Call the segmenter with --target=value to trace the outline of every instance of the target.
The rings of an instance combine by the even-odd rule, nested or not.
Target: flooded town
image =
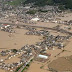
[[[72,72],[72,11],[70,9],[63,11],[58,8],[58,6],[46,5],[42,7],[43,6],[37,7],[39,6],[34,6],[34,3],[23,4],[16,6],[10,5],[4,3],[11,2],[11,3],[15,0],[8,1],[10,0],[0,0],[0,72]]]

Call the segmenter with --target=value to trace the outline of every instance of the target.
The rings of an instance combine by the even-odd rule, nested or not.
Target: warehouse
[[[42,55],[38,55],[38,57],[46,59],[48,58],[48,56]]]

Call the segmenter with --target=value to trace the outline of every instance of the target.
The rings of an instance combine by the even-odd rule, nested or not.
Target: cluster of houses
[[[8,56],[4,59],[0,59],[0,68],[5,70],[9,72],[13,72],[19,67],[22,65],[23,65],[23,70],[25,66],[30,63],[30,61],[36,57],[36,56],[43,59],[48,59],[48,55],[41,55],[39,51],[42,51],[36,46],[38,45],[26,45],[24,46],[20,49],[19,50],[13,49],[0,52],[0,55],[3,57]],[[20,55],[22,56],[19,56],[20,59],[21,60],[15,63],[12,63],[8,64],[10,63],[6,64],[5,61],[12,59],[12,58],[17,56]]]
[[[43,40],[41,42],[38,42],[35,44],[34,45],[25,45],[25,46],[23,46],[21,49],[17,50],[17,49],[11,49],[11,50],[2,51],[2,52],[0,52],[0,55],[3,57],[5,56],[7,56],[5,59],[2,59],[2,58],[0,59],[0,68],[8,71],[14,72],[19,67],[23,64],[23,66],[22,66],[21,70],[24,69],[24,67],[31,61],[31,59],[35,59],[36,61],[40,61],[40,62],[46,62],[49,58],[51,56],[51,54],[46,53],[46,50],[50,49],[50,50],[54,50],[57,47],[58,49],[63,49],[65,47],[65,44],[64,41],[68,40],[72,36],[68,35],[68,36],[60,36],[60,35],[55,36],[55,35],[51,35],[50,32],[46,30],[37,30],[36,28],[30,27],[29,26],[26,26],[25,27],[23,26],[23,27],[17,26],[17,28],[22,28],[28,30],[28,32],[26,32],[26,35],[37,35],[37,36],[43,36]],[[12,59],[13,57],[19,56],[20,59],[20,61],[14,63],[10,63],[10,64],[9,63],[8,64],[5,63],[5,61]],[[2,29],[4,28],[5,29],[6,28],[7,29],[7,28],[10,29],[10,28],[12,29],[10,25],[7,25],[5,24],[5,26]],[[54,29],[58,28],[60,26],[54,27]],[[21,55],[20,57],[19,55]],[[5,26],[7,26],[5,27]]]
[[[71,36],[70,35],[66,36],[62,36],[58,35],[57,36],[51,35],[49,31],[43,30],[38,31],[34,30],[31,31],[29,30],[30,31],[25,34],[29,35],[33,35],[44,36],[44,41],[38,43],[37,45],[42,47],[40,48],[44,48],[47,49],[45,48],[52,49],[55,47],[58,47],[60,49],[64,48],[64,44],[63,43],[64,41],[69,39]]]
[[[9,71],[13,72],[19,67],[23,64],[22,69],[20,70],[24,69],[25,66],[33,59],[34,59],[41,62],[46,62],[46,60],[48,60],[51,55],[52,54],[48,54],[47,55],[46,50],[51,49],[49,50],[54,50],[55,46],[56,47],[59,49],[63,49],[65,46],[64,41],[68,40],[71,36],[69,36],[72,35],[72,33],[70,33],[64,30],[59,28],[59,26],[54,27],[53,29],[58,31],[59,32],[65,33],[69,33],[70,35],[66,36],[62,36],[58,35],[57,36],[53,35],[51,35],[49,31],[45,30],[36,30],[36,28],[33,28],[31,27],[26,26],[24,27],[23,28],[30,31],[26,32],[26,35],[32,35],[43,36],[43,40],[40,42],[38,42],[34,45],[26,45],[21,48],[22,49],[16,50],[15,49],[13,50],[4,51],[0,52],[0,54],[2,57],[6,56],[8,57],[4,59],[0,59],[0,68],[8,71],[9,72]],[[12,22],[13,23],[19,24],[17,23],[20,22],[31,24],[36,24],[36,21],[49,22],[57,23],[61,24],[72,25],[72,21],[63,21],[65,22],[61,21],[57,21],[54,19],[55,13],[56,15],[56,10],[53,9],[56,9],[52,6],[45,6],[43,9],[42,7],[39,9],[47,10],[49,11],[44,13],[42,12],[38,12],[35,14],[34,15],[26,14],[27,11],[31,10],[35,10],[35,8],[30,8],[30,6],[25,6],[27,7],[18,7],[14,9],[13,9],[10,11],[5,11],[2,13],[1,11],[1,15],[6,19]],[[15,31],[14,31],[12,26],[7,24],[1,24],[0,27],[2,31],[5,31],[11,33],[15,33]],[[7,64],[4,62],[7,60],[13,59],[11,58],[15,57],[19,55],[22,55],[19,57],[20,59],[21,60],[15,63]],[[39,8],[36,8],[37,11]],[[20,28],[18,25],[17,28]]]
[[[14,29],[13,31],[13,26],[6,24],[1,24],[0,27],[1,31],[3,31],[11,33],[15,33]]]
[[[0,51],[0,56],[3,57],[5,57],[5,59],[0,58],[0,68],[8,71],[13,72],[20,66],[23,64],[23,69],[31,60],[32,59],[33,59],[37,57],[38,58],[46,60],[48,59],[50,55],[45,54],[42,52],[45,52],[44,49],[42,49],[39,45],[35,44],[37,45],[26,45],[24,46],[20,49],[19,50],[15,49],[7,50],[5,52],[5,50],[1,52]],[[12,59],[12,58],[17,56],[20,55],[22,56],[19,56],[20,60],[20,61],[13,63],[5,63],[6,61]],[[25,28],[26,29],[31,30],[35,30],[37,29],[30,27],[32,28],[26,27]],[[45,34],[43,33],[47,31],[42,31],[41,31],[42,34]],[[48,33],[49,32],[47,32],[47,33]]]
[[[33,7],[33,5],[34,4],[31,3],[27,4],[23,6],[19,6],[12,8],[14,9],[2,11],[0,13],[1,16],[2,14],[1,18],[2,16],[11,22],[16,23],[20,22],[25,23],[32,24],[36,24],[36,21],[49,22],[57,23],[62,24],[71,25],[72,23],[71,19],[70,21],[63,21],[59,20],[59,21],[55,19],[55,15],[59,14],[58,11],[58,9],[59,11],[58,6],[51,6],[47,5],[43,7]],[[38,11],[34,14],[27,14],[27,11],[31,11],[29,10],[34,11]],[[14,0],[9,0],[12,1]],[[11,8],[10,5],[9,7]],[[1,0],[1,1],[2,1],[3,0]],[[5,5],[5,7],[6,7],[6,6]],[[47,12],[44,12],[45,11]],[[60,16],[61,16],[61,15],[60,14]]]
[[[70,25],[72,24],[72,23],[71,19],[70,21],[62,21],[59,19],[58,21],[55,17],[55,15],[59,13],[55,12],[57,11],[57,7],[50,6],[40,7],[36,7],[36,8],[29,6],[24,6],[26,7],[21,6],[19,7],[17,7],[10,10],[7,10],[0,12],[1,18],[0,19],[3,18],[8,20],[13,23],[17,24],[21,22],[22,23],[32,24],[36,24],[38,20],[39,21],[44,22],[49,22],[61,24]],[[37,11],[36,14],[32,15],[34,14],[27,14],[26,12],[30,10],[36,10]],[[41,12],[37,10],[49,10],[46,12]]]
[[[63,21],[58,21],[58,24],[70,25],[72,25],[72,20],[66,21],[67,20]]]
[[[36,21],[39,21],[46,22],[54,20],[54,17],[56,13],[55,11],[58,11],[55,9],[57,8],[52,6],[38,7],[32,7],[32,4],[23,6],[14,7],[13,9],[9,10],[7,10],[0,12],[1,15],[8,20],[14,23],[19,22],[31,24],[36,24]],[[34,11],[38,11],[34,14],[27,14],[27,11],[31,11],[29,10]],[[47,12],[41,12],[38,10],[47,10]],[[5,5],[5,7],[6,7],[6,6]],[[7,17],[6,18],[6,16],[7,16]]]
[[[14,50],[6,50],[6,51],[2,51],[2,52],[0,52],[0,54],[3,57],[7,56],[5,59],[0,59],[0,68],[8,71],[8,72],[14,72],[16,69],[23,64],[23,66],[26,66],[30,62],[30,60],[32,60],[35,57],[33,56],[32,52],[30,52],[31,50],[28,49],[27,46],[25,46],[26,48],[24,48],[24,50],[23,50],[23,47],[20,50],[17,50],[17,51],[14,49]],[[15,63],[10,63],[10,64],[8,63],[8,64],[5,63],[5,61],[12,59],[13,57],[16,57],[16,56],[21,55],[21,56],[19,57],[20,58],[20,61],[17,62]],[[16,52],[15,51],[16,51]],[[15,52],[15,53],[14,52]]]
[[[37,30],[33,30],[28,32],[25,34],[30,35],[39,35],[37,36],[41,35],[44,36],[49,34],[49,32],[45,30],[35,31]]]

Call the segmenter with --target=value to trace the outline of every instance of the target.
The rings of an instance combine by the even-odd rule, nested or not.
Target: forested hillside
[[[63,8],[62,6],[66,7],[64,8],[68,8],[72,9],[72,0],[15,0],[9,4],[17,5],[21,3],[23,4],[34,3],[34,5],[40,6],[49,5],[59,5]]]
[[[68,8],[72,9],[72,0],[53,0],[56,4],[60,4],[65,5],[66,8]]]
[[[24,3],[29,3],[34,2],[36,6],[37,5],[39,6],[50,5],[65,5],[65,8],[69,8],[72,9],[72,0],[27,0],[23,3],[26,4]]]

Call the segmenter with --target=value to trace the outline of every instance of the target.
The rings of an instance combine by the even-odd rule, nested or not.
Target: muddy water
[[[49,64],[49,68],[51,68],[58,71],[72,71],[72,56],[68,56],[70,57],[62,57],[57,59],[53,61]]]

